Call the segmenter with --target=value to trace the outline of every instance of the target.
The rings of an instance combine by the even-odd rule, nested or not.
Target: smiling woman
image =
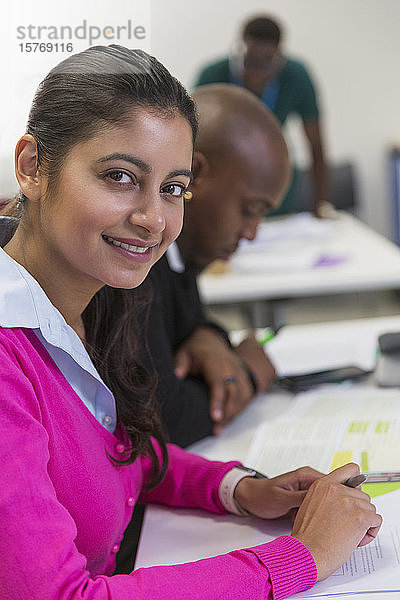
[[[321,474],[307,468],[272,479],[257,479],[252,471],[237,468],[238,462],[208,461],[165,443],[146,372],[137,364],[134,331],[124,289],[137,287],[179,232],[182,224],[183,197],[191,179],[192,148],[198,125],[192,99],[160,63],[143,52],[112,46],[91,48],[64,61],[43,80],[34,100],[26,130],[16,147],[16,173],[21,190],[16,207],[16,225],[11,232],[9,218],[4,220],[6,244],[0,251],[0,459],[2,467],[0,498],[0,597],[39,600],[156,600],[178,598],[203,600],[281,598],[308,587],[339,567],[358,543],[365,543],[375,536],[381,521],[360,491],[340,484],[358,471],[356,465],[348,465],[317,482]],[[265,518],[283,516],[299,506],[312,482],[291,534],[271,542],[196,563],[141,569],[128,575],[114,575],[116,553],[137,501],[203,509],[217,513],[253,514]],[[102,295],[104,283],[115,288],[115,295]]]
[[[151,266],[162,255],[181,230],[183,211],[183,195],[189,182],[192,151],[192,131],[186,119],[179,115],[159,116],[145,108],[136,108],[125,119],[124,125],[106,126],[87,140],[76,143],[65,156],[61,171],[51,177],[36,168],[35,161],[37,146],[35,138],[29,134],[23,137],[18,144],[16,157],[17,173],[24,196],[29,197],[24,218],[29,221],[29,228],[33,234],[40,233],[40,247],[36,243],[34,248],[24,245],[24,259],[39,282],[45,277],[58,273],[58,277],[50,278],[56,290],[49,289],[50,297],[57,305],[66,298],[57,281],[62,273],[63,285],[76,290],[82,301],[67,309],[67,322],[73,326],[79,322],[79,318],[88,301],[105,283],[114,287],[133,288],[142,282]],[[18,233],[9,244],[15,259],[21,251]],[[52,256],[51,264],[42,260],[48,255]],[[172,154],[171,145],[177,150]]]
[[[142,452],[153,452],[149,437],[154,434],[161,443],[160,425],[151,403],[150,382],[136,365],[130,365],[113,385],[108,381],[109,364],[98,358],[95,341],[100,323],[98,308],[89,307],[85,328],[82,315],[94,295],[105,283],[120,288],[135,288],[181,230],[183,194],[189,182],[193,141],[197,131],[197,122],[193,103],[182,87],[157,60],[140,51],[131,52],[122,47],[112,46],[107,48],[96,47],[70,57],[52,70],[39,86],[28,119],[27,132],[19,141],[16,150],[16,172],[21,191],[18,201],[20,224],[15,235],[6,247],[6,252],[33,275],[67,322],[88,345],[102,376],[114,391],[120,391],[121,382],[128,407],[118,406],[119,412],[126,415],[125,423],[132,438],[131,461]],[[118,349],[113,345],[108,350],[111,356],[118,355],[118,364],[125,367],[123,356],[131,359],[133,349],[132,328],[123,311],[113,311],[107,305],[104,312],[110,313],[108,333],[116,339],[114,332],[118,331]],[[132,252],[112,243],[109,240],[147,249]],[[118,301],[123,304],[127,301],[122,293]]]

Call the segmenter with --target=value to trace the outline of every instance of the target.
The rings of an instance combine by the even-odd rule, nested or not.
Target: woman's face
[[[68,281],[71,277],[82,283],[92,280],[90,285],[105,284],[115,287],[132,288],[138,286],[145,278],[153,264],[159,259],[181,230],[183,214],[183,195],[191,179],[192,141],[191,127],[182,116],[157,116],[155,112],[140,109],[135,111],[125,125],[106,129],[88,141],[75,145],[66,157],[55,190],[42,201],[39,220],[41,239],[45,244],[46,257],[57,269],[58,277]]]

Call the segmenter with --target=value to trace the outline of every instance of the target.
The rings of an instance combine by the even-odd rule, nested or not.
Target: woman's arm
[[[0,459],[2,466],[2,484],[0,490],[0,554],[2,558],[0,573],[0,598],[28,598],[32,600],[154,600],[169,600],[175,597],[200,600],[216,600],[231,595],[237,600],[248,600],[250,589],[253,598],[272,598],[273,588],[277,590],[275,597],[282,598],[281,589],[287,595],[311,585],[315,579],[315,566],[310,554],[298,540],[285,537],[253,549],[239,551],[193,563],[175,566],[140,569],[130,575],[109,576],[110,570],[97,568],[93,556],[113,551],[112,544],[106,537],[102,547],[93,547],[93,539],[99,537],[96,529],[83,540],[82,527],[95,527],[91,522],[82,524],[74,515],[76,507],[72,503],[68,510],[60,498],[60,476],[54,481],[54,460],[63,460],[65,454],[71,451],[69,436],[59,446],[55,457],[54,441],[62,442],[63,423],[59,423],[60,431],[48,428],[42,394],[56,394],[56,389],[46,389],[51,382],[44,377],[27,376],[27,366],[21,358],[0,343]],[[115,515],[108,513],[107,497],[89,495],[92,473],[88,471],[82,480],[81,462],[90,451],[89,436],[74,439],[73,453],[77,452],[76,475],[65,473],[64,489],[77,491],[76,502],[87,506],[86,515],[97,512],[102,515],[101,522],[107,537],[107,524],[113,522]],[[222,511],[215,489],[203,494],[201,502]],[[227,468],[220,463],[211,476],[217,481]],[[294,581],[288,570],[293,561],[300,566]],[[174,484],[188,483],[192,478],[172,475]],[[31,373],[38,369],[38,356],[32,356]],[[201,485],[205,480],[205,474],[201,473],[192,480]],[[126,467],[111,467],[115,473],[123,473]],[[87,556],[90,552],[92,556],[89,567]],[[121,502],[121,515],[126,507]],[[86,424],[90,431],[90,418]]]

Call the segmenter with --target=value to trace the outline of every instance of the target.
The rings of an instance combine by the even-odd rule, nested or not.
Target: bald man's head
[[[241,238],[253,239],[259,222],[269,209],[276,208],[281,201],[289,179],[289,164],[287,148],[279,124],[273,115],[256,96],[244,89],[229,84],[217,84],[200,87],[192,94],[198,107],[200,128],[195,148],[193,168],[195,178],[190,188],[194,197],[185,207],[184,229],[177,242],[186,261],[202,268],[217,258],[227,259],[235,250]]]
[[[213,84],[198,88],[192,94],[197,106],[199,117],[199,132],[196,144],[196,149],[204,153],[209,159],[220,160],[228,159],[229,155],[248,144],[254,143],[254,138],[260,136],[285,148],[286,147],[282,134],[280,124],[274,116],[255,95],[243,88],[228,84]]]

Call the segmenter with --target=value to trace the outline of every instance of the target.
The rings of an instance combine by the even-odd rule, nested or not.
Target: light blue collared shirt
[[[185,266],[182,259],[177,243],[173,242],[167,249],[166,254],[167,259],[170,269],[177,273],[183,273],[185,270]]]
[[[97,420],[110,432],[114,432],[116,425],[116,408],[113,394],[103,382],[96,370],[82,342],[77,334],[66,322],[61,314],[50,301],[41,287],[25,268],[11,258],[0,247],[0,326],[6,328],[28,328],[33,330],[73,389]]]

